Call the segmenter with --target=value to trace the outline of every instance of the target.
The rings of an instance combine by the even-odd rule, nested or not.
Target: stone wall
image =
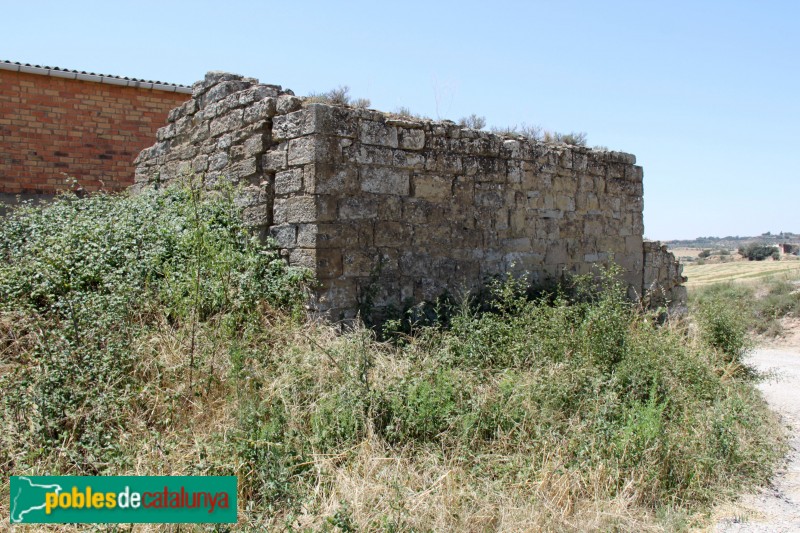
[[[136,176],[137,188],[194,173],[211,185],[224,178],[238,185],[248,223],[273,237],[291,263],[312,268],[322,284],[313,305],[332,319],[353,317],[361,306],[374,311],[432,299],[443,294],[477,289],[487,277],[506,272],[530,272],[536,282],[589,272],[597,265],[613,261],[621,265],[632,296],[646,292],[642,210],[642,171],[631,154],[540,142],[462,128],[453,123],[411,119],[370,110],[304,102],[289,91],[231,74],[211,73],[193,87],[193,99],[170,113],[168,125],[158,131],[157,144],[139,154]]]
[[[667,248],[668,247],[658,242],[644,241],[643,246],[644,251],[643,288],[642,294],[645,304],[650,307],[659,307],[667,305],[684,305],[687,296],[686,288],[681,284],[687,280],[682,274],[683,266]]]

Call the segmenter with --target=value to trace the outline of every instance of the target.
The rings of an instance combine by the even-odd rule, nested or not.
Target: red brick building
[[[11,201],[18,195],[25,197],[46,197],[67,186],[68,177],[77,179],[77,185],[87,191],[120,190],[133,183],[134,169],[133,161],[142,149],[153,144],[157,129],[166,123],[168,112],[190,98],[191,89],[186,86],[0,61],[0,200]]]

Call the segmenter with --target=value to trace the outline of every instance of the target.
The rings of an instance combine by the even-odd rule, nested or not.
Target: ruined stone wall
[[[614,261],[622,266],[632,295],[642,295],[645,288],[642,207],[642,171],[632,155],[557,144],[549,144],[462,128],[450,122],[408,119],[370,110],[303,102],[288,91],[230,74],[211,73],[193,87],[193,99],[171,113],[168,125],[158,132],[158,143],[140,154],[136,176],[137,186],[169,181],[192,172],[202,176],[209,185],[223,178],[241,185],[240,199],[250,224],[273,236],[290,262],[313,269],[322,285],[313,305],[332,319],[353,317],[361,304],[375,311],[479,287],[487,277],[509,271],[532,273],[534,281],[589,272],[595,265]]]
[[[643,289],[642,294],[646,305],[650,307],[659,307],[667,305],[684,304],[687,296],[686,288],[681,284],[687,280],[682,274],[683,266],[667,248],[659,242],[644,241],[643,246],[644,254],[643,261],[644,265],[643,272]]]

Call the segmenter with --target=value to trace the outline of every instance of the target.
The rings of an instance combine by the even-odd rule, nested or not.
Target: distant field
[[[800,261],[794,260],[787,260],[777,261],[767,260],[765,261],[745,261],[699,265],[693,264],[686,264],[683,271],[689,280],[684,284],[688,287],[705,285],[724,281],[745,282],[768,277],[775,277],[800,278]]]
[[[698,255],[702,250],[702,248],[674,248],[670,247],[669,250],[671,252],[677,257],[698,257]]]

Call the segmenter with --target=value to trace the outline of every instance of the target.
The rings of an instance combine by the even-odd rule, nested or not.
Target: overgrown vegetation
[[[0,238],[0,317],[3,327],[2,349],[8,369],[0,378],[4,421],[0,459],[5,471],[25,470],[44,460],[61,471],[100,472],[127,460],[120,448],[120,437],[135,418],[143,387],[139,356],[133,346],[163,326],[188,335],[188,359],[182,367],[186,389],[191,392],[206,386],[205,379],[194,372],[206,358],[204,329],[212,325],[233,332],[244,326],[262,304],[284,307],[297,314],[304,297],[302,286],[309,275],[286,266],[274,252],[257,243],[245,229],[231,199],[212,199],[191,188],[129,198],[99,195],[84,199],[65,194],[47,208],[23,208],[4,218]],[[147,371],[161,373],[156,366]]]
[[[304,100],[309,103],[323,103],[348,106],[363,109],[367,108],[371,105],[371,101],[366,98],[354,98],[349,94],[350,88],[347,86],[340,86],[326,92],[318,93],[310,93]]]
[[[337,531],[671,529],[684,526],[714,500],[766,479],[782,450],[776,426],[742,365],[743,343],[737,318],[702,320],[702,334],[694,336],[681,322],[658,325],[654,317],[631,306],[613,270],[531,300],[525,279],[505,279],[488,288],[492,298],[482,309],[465,301],[447,321],[394,332],[393,342],[377,342],[373,332],[358,325],[344,331],[299,317],[306,274],[283,266],[274,253],[251,239],[240,223],[229,192],[205,196],[191,188],[135,197],[63,197],[47,208],[25,208],[4,220],[0,234],[0,327],[0,417],[0,468],[15,474],[236,474],[239,478],[240,528]],[[0,493],[0,509],[8,504],[7,477]]]
[[[774,260],[780,260],[780,252],[776,246],[762,243],[751,243],[739,249],[739,254],[749,260],[761,261],[771,257]]]
[[[466,117],[463,117],[456,122],[461,126],[467,128],[479,130],[483,129],[486,125],[486,121],[485,117],[478,116],[474,113]]]
[[[800,318],[800,284],[791,277],[782,276],[763,280],[758,284],[735,283],[729,282],[693,288],[690,292],[692,305],[699,316],[739,324],[740,331],[735,334],[737,338],[742,337],[744,331],[748,330],[768,336],[777,336],[784,332],[780,319],[787,317]]]
[[[579,146],[587,146],[587,134],[584,132],[579,132],[561,133],[548,130],[536,125],[528,125],[523,123],[521,126],[513,126],[502,128],[492,127],[490,132],[501,135],[514,136],[519,136],[527,138],[531,140],[552,143],[558,143]],[[486,125],[486,118],[472,114],[468,116],[459,119],[458,124],[466,128],[479,129],[483,129]]]

